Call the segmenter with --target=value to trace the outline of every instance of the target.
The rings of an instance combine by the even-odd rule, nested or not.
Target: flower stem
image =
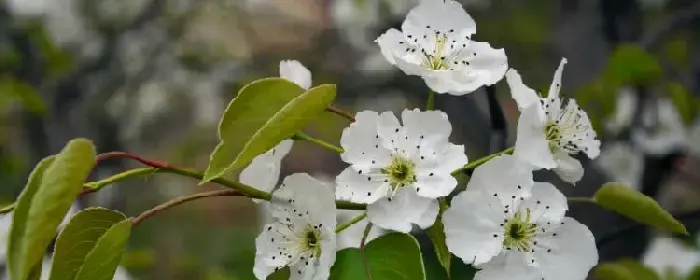
[[[514,151],[514,147],[510,147],[498,153],[492,154],[478,159],[474,161],[469,163],[462,168],[456,170],[452,172],[453,176],[458,174],[461,172],[465,172],[472,171],[479,166],[496,157],[501,155],[508,154],[512,154]]]
[[[366,257],[365,248],[367,238],[372,228],[372,223],[368,223],[365,228],[363,233],[363,237],[362,237],[360,246],[361,252],[361,257],[363,262],[366,275],[368,280],[372,280],[372,276],[371,275],[369,265]]]
[[[567,197],[567,200],[570,202],[578,202],[591,203],[595,204],[596,202],[594,198],[590,197]]]
[[[432,89],[429,93],[426,106],[426,110],[433,110],[434,108],[435,97],[435,93]]]
[[[341,154],[345,151],[343,149],[332,144],[326,142],[322,140],[314,138],[302,132],[296,132],[292,137],[292,139],[296,140],[300,140],[307,141],[327,149],[335,152],[339,154]]]
[[[365,218],[367,217],[367,213],[365,212],[360,215],[357,216],[347,223],[343,224],[337,226],[335,230],[336,233],[339,233],[346,229],[352,225],[357,223],[361,221]]]
[[[234,190],[219,190],[213,191],[199,193],[191,195],[178,197],[166,202],[146,211],[131,219],[132,226],[135,226],[139,224],[150,217],[172,207],[182,204],[186,202],[208,197],[233,196],[242,196],[242,194]]]
[[[351,122],[355,122],[355,118],[353,116],[346,112],[331,106],[325,109],[327,110],[325,111],[330,112],[340,116],[350,121]]]

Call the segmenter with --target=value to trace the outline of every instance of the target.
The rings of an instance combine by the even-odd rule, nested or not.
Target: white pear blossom
[[[280,77],[291,81],[305,89],[309,89],[312,84],[312,75],[310,71],[303,65],[299,61],[293,60],[286,60],[280,62]]]
[[[502,79],[507,67],[507,58],[503,49],[493,49],[489,43],[472,41],[471,37],[476,31],[476,24],[470,15],[466,13],[461,4],[452,0],[424,0],[408,13],[400,31],[396,29],[390,29],[380,36],[376,40],[384,56],[390,63],[395,65],[407,74],[421,76],[428,86],[437,93],[449,93],[455,95],[462,95],[472,92],[484,85],[492,85]]]
[[[243,170],[239,176],[239,180],[243,183],[267,192],[272,191],[277,184],[279,180],[282,159],[289,153],[293,145],[293,140],[284,140],[274,148],[261,155],[256,156],[250,164]],[[261,200],[253,199],[256,203]]]
[[[340,250],[348,248],[360,248],[361,240],[364,235],[364,230],[369,221],[366,217],[358,222],[351,225],[336,235],[337,250]],[[336,220],[339,225],[342,224],[348,223],[355,218],[363,214],[364,210],[344,210],[338,209],[337,211]],[[330,189],[333,190],[337,187],[333,178],[325,173],[318,173],[311,176],[320,181]],[[387,231],[379,227],[372,227],[366,238],[367,243],[372,240],[385,234]]]
[[[667,98],[661,98],[655,102],[655,106],[651,106],[644,111],[643,118],[643,122],[645,127],[637,128],[632,131],[632,139],[646,154],[661,155],[667,154],[677,150],[684,150],[687,146],[688,137],[686,128],[679,113],[671,100]]]
[[[678,278],[668,278],[664,277],[664,279],[684,279],[689,276],[693,269],[700,264],[700,252],[696,249],[684,244],[680,240],[670,237],[655,237],[651,242],[642,258],[642,262],[645,266],[649,266],[661,275],[668,276],[673,275]]]
[[[586,279],[588,272],[598,261],[598,255],[593,235],[586,226],[564,215],[568,208],[566,197],[550,183],[533,182],[530,166],[520,162],[516,157],[503,155],[493,159],[476,169],[465,191],[456,196],[452,201],[451,207],[443,213],[447,248],[466,263],[471,264],[480,269],[475,276],[474,280],[493,279],[516,279],[529,280]]]
[[[450,143],[448,139],[452,129],[445,112],[435,111],[422,112],[417,110],[403,110],[402,116],[403,126],[392,112],[379,113],[364,110],[356,115],[356,121],[343,131],[341,142],[344,152],[340,157],[346,162],[352,164],[336,177],[336,195],[338,199],[367,204],[368,217],[371,222],[383,228],[408,233],[414,223],[425,229],[433,224],[438,212],[437,198],[446,196],[458,185],[451,172],[464,166],[468,162],[463,146]]]
[[[505,77],[511,89],[511,93],[521,112],[518,123],[517,136],[514,155],[539,168],[553,169],[564,181],[572,183],[578,182],[582,178],[584,171],[580,162],[571,156],[582,152],[592,159],[598,156],[600,152],[600,141],[598,140],[586,113],[570,98],[565,106],[559,96],[562,72],[567,60],[563,58],[554,76],[547,98],[542,98],[533,90],[525,85],[517,71],[513,69],[508,70]]]
[[[641,190],[641,179],[644,166],[644,159],[643,154],[628,143],[624,142],[613,142],[603,145],[601,155],[593,162],[614,181],[619,182],[633,189],[637,190]]]
[[[336,241],[335,231],[336,221],[336,212],[334,196],[332,190],[307,174],[297,173],[286,177],[278,190],[274,192],[269,208],[275,221],[265,225],[261,233],[256,239],[256,256],[253,271],[257,279],[264,279],[273,272],[284,267],[290,267],[290,279],[328,279],[331,266],[335,263]]]

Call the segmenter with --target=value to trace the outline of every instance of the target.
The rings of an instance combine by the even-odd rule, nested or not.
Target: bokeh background
[[[420,0],[0,0],[0,201],[10,204],[23,188],[28,173],[41,158],[57,152],[71,138],[84,137],[94,140],[99,152],[122,151],[203,170],[217,141],[216,126],[223,110],[242,85],[259,78],[277,76],[280,59],[297,59],[313,71],[314,84],[333,83],[339,85],[336,106],[350,112],[365,110],[393,111],[424,106],[428,89],[418,77],[407,76],[384,61],[373,39],[390,27],[399,27],[404,15]],[[583,159],[587,175],[575,186],[564,184],[549,172],[538,172],[537,180],[552,180],[568,195],[591,195],[605,181],[620,181],[659,200],[660,204],[682,220],[695,233],[700,225],[700,82],[700,1],[691,0],[461,0],[477,23],[476,39],[506,50],[510,66],[518,69],[527,84],[545,91],[562,56],[569,59],[563,78],[563,95],[576,98],[589,114],[603,142],[602,156],[592,161]],[[136,227],[122,264],[135,279],[253,279],[254,239],[261,225],[259,207],[245,198],[202,199],[157,215]],[[464,97],[437,95],[436,107],[448,113],[454,128],[453,141],[465,145],[471,160],[514,144],[518,111],[503,81],[488,94],[482,89]],[[103,206],[135,215],[171,198],[217,187],[167,174],[155,175],[120,183],[80,198],[80,207]],[[613,261],[622,257],[643,258],[660,234],[590,205],[571,205],[570,214],[590,227],[597,239],[602,261]],[[303,172],[331,179],[345,166],[335,154],[299,140],[283,162],[282,175]],[[347,121],[327,113],[306,129],[306,133],[336,144]],[[659,259],[673,264],[685,263],[679,274],[700,264],[700,252],[694,249],[695,237],[672,243],[689,252],[681,256],[666,246]],[[90,180],[97,180],[140,165],[117,159],[101,163]],[[445,279],[426,236],[420,235],[430,279]],[[494,102],[500,103],[502,110],[489,109]]]

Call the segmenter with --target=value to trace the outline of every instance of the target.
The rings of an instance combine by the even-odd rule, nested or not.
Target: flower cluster
[[[456,1],[425,0],[409,12],[401,30],[390,29],[376,40],[385,58],[407,74],[420,76],[434,92],[461,95],[472,92],[484,85],[492,85],[505,78],[520,111],[514,155],[504,154],[476,164],[465,190],[455,195],[459,181],[453,176],[468,167],[464,146],[450,142],[452,127],[444,111],[407,109],[398,117],[390,112],[363,111],[356,114],[355,121],[343,130],[340,142],[342,148],[341,159],[349,165],[336,176],[333,187],[305,174],[293,174],[285,178],[265,206],[270,216],[256,241],[257,249],[254,272],[258,279],[264,279],[279,268],[290,267],[291,279],[328,279],[336,251],[349,246],[360,247],[359,227],[355,226],[352,240],[340,242],[338,234],[347,227],[335,227],[341,216],[335,205],[335,199],[366,205],[367,222],[379,227],[384,231],[409,232],[417,228],[428,229],[441,217],[449,251],[479,270],[475,279],[586,279],[589,270],[599,262],[594,237],[586,226],[565,215],[568,209],[567,198],[551,183],[533,181],[533,170],[552,169],[562,180],[574,184],[583,177],[583,166],[575,156],[581,153],[593,159],[600,154],[600,146],[587,115],[574,100],[560,97],[561,78],[566,59],[562,59],[546,98],[525,85],[517,70],[509,69],[504,49],[492,49],[488,43],[471,41],[476,29],[475,22]],[[267,191],[274,189],[279,180],[281,160],[292,149],[292,140],[285,140],[276,147],[257,157],[240,175],[241,181]],[[306,89],[312,84],[310,71],[296,61],[282,61],[280,65],[280,75]],[[441,204],[450,206],[441,210]]]

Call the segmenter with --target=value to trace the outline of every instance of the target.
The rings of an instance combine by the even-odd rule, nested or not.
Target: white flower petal
[[[540,104],[534,104],[526,108],[521,114],[518,121],[517,134],[514,155],[524,161],[528,162],[536,167],[550,169],[556,167],[556,163],[552,154],[549,148],[548,142],[545,137],[545,119]]]
[[[388,62],[392,64],[396,64],[396,56],[402,57],[406,54],[405,49],[406,48],[404,35],[398,30],[393,28],[388,30],[377,38],[374,42],[377,42],[380,48],[382,54]]]
[[[273,202],[279,201],[286,202],[293,198],[295,208],[308,211],[310,220],[315,223],[320,223],[330,226],[334,228],[336,223],[335,210],[335,196],[329,187],[305,173],[296,173],[286,177],[283,181],[279,189],[273,193]]]
[[[569,217],[565,217],[560,226],[552,231],[551,235],[543,236],[538,236],[536,239],[538,243],[534,253],[539,263],[543,278],[547,280],[554,279],[562,279],[583,280],[587,278],[589,270],[598,263],[598,253],[595,242],[594,236],[586,226]]]
[[[581,163],[576,159],[571,156],[567,153],[560,150],[555,155],[558,167],[554,169],[554,172],[559,175],[562,180],[569,183],[575,183],[581,180],[584,174],[584,169]]]
[[[360,173],[351,167],[348,167],[336,177],[337,184],[336,191],[336,198],[342,200],[348,200],[357,203],[373,203],[386,195],[390,189],[390,184],[382,179],[373,179],[369,176]]]
[[[248,185],[257,189],[268,192],[274,189],[279,180],[280,170],[280,162],[267,155],[263,154],[258,156],[243,170],[239,176],[239,181],[244,184]],[[255,199],[257,204],[260,200]]]
[[[465,50],[472,53],[473,55],[468,68],[474,71],[478,71],[481,80],[483,80],[485,84],[490,85],[495,84],[503,78],[508,68],[507,56],[506,56],[504,48],[494,48],[487,42],[480,42],[472,41]]]
[[[428,160],[423,161],[418,165],[418,169],[415,185],[417,191],[420,196],[431,198],[436,198],[446,196],[450,194],[458,184],[457,180],[451,175],[452,171],[464,166],[468,161],[462,145],[456,145],[448,143],[447,148],[434,159],[429,155],[425,156]]]
[[[510,205],[515,198],[526,198],[530,196],[530,191],[534,183],[532,179],[532,170],[529,165],[510,155],[500,155],[477,167],[474,171],[467,186],[467,190],[478,190],[493,196],[494,194],[501,199],[503,205]]]
[[[281,257],[279,247],[284,246],[284,243],[279,243],[284,237],[279,234],[278,224],[266,224],[261,233],[256,239],[256,253],[253,271],[257,279],[266,279],[266,277],[272,273],[279,267],[283,267],[289,264],[287,256]],[[279,242],[275,242],[276,239]],[[284,248],[288,250],[290,248]]]
[[[239,179],[240,182],[260,190],[268,192],[272,191],[279,181],[281,162],[282,158],[290,152],[293,144],[293,140],[284,140],[274,148],[254,158],[252,162],[240,172]],[[258,203],[262,200],[257,199],[253,199],[254,203]]]
[[[439,111],[421,111],[417,109],[411,110],[405,109],[402,113],[402,119],[403,125],[410,139],[418,140],[422,144],[442,143],[447,142],[452,130],[452,128],[446,113]]]
[[[341,250],[347,248],[360,248],[361,240],[364,234],[364,229],[369,222],[370,221],[366,218],[361,221],[351,225],[337,235],[337,250]],[[359,215],[361,215],[363,211],[351,210],[339,210],[338,217],[338,224],[346,223]],[[379,227],[372,227],[367,237],[366,242],[368,242],[386,233],[387,232]]]
[[[678,239],[670,237],[657,237],[652,240],[642,259],[643,264],[652,268],[663,276],[669,269],[672,270],[680,276],[689,276],[692,271],[700,262],[700,254],[693,248],[684,244]]]
[[[377,129],[379,120],[379,114],[371,111],[363,111],[356,114],[355,118],[356,120],[343,130],[340,142],[344,152],[341,156],[342,160],[357,166],[362,169],[373,167],[380,167],[388,165],[391,160],[390,151],[385,149],[378,137],[378,133]]]
[[[420,74],[428,87],[435,92],[439,94],[450,93],[456,89],[454,88],[461,86],[456,82],[454,78],[459,75],[467,75],[462,79],[469,79],[470,88],[460,88],[459,92],[466,91],[469,89],[472,91],[482,85],[475,86],[470,82],[475,79],[474,75],[470,74],[460,71],[436,70],[427,70]],[[464,95],[458,92],[453,95]]]
[[[426,29],[424,28],[439,30],[446,33],[452,28],[464,36],[470,36],[476,32],[476,24],[472,17],[466,12],[461,4],[452,0],[423,0],[420,4],[411,10],[407,15],[402,27],[404,32],[419,29]]]
[[[524,201],[520,208],[521,209],[525,208],[530,209],[530,216],[537,220],[541,220],[558,222],[564,218],[565,213],[568,209],[568,205],[566,197],[553,185],[547,182],[535,182],[532,188],[532,196]]]
[[[510,88],[510,92],[518,107],[521,112],[527,107],[538,102],[539,102],[540,98],[536,91],[530,88],[523,83],[522,79],[517,70],[513,69],[509,69],[505,74],[506,80]]]
[[[535,267],[527,265],[525,261],[527,257],[525,253],[514,251],[507,251],[497,256],[491,261],[481,266],[482,269],[476,273],[473,279],[476,280],[510,280],[515,278],[516,276],[518,280],[539,280],[543,279],[540,271]],[[554,280],[552,279],[545,279],[548,280]]]
[[[298,61],[294,60],[286,60],[280,62],[280,77],[286,79],[296,84],[305,89],[310,89],[312,82],[312,76],[310,71]]]
[[[580,151],[584,152],[589,158],[594,159],[600,154],[600,142],[597,138],[594,130],[586,112],[579,107],[574,99],[569,99],[568,102],[561,115],[558,119],[560,131],[563,136],[558,145],[572,153],[577,153]],[[573,143],[574,149],[569,148]]]
[[[503,233],[504,207],[498,199],[479,190],[468,189],[453,198],[451,206],[443,214],[442,219],[445,229],[446,243],[449,251],[459,257],[467,264],[479,265],[487,262],[502,251],[504,238]]]
[[[369,220],[374,224],[385,229],[407,233],[412,229],[412,225],[415,224],[424,229],[432,225],[434,222],[439,210],[437,200],[421,197],[417,195],[414,189],[404,187],[398,189],[393,197],[385,197],[367,206],[368,216]]]
[[[0,263],[5,263],[7,255],[7,249],[9,240],[8,240],[11,227],[13,219],[12,216],[12,212],[4,214],[0,217]]]
[[[560,62],[559,66],[554,75],[552,83],[549,90],[548,97],[551,98],[559,98],[559,94],[561,85],[562,74],[564,66],[567,62],[567,58],[562,58]]]

